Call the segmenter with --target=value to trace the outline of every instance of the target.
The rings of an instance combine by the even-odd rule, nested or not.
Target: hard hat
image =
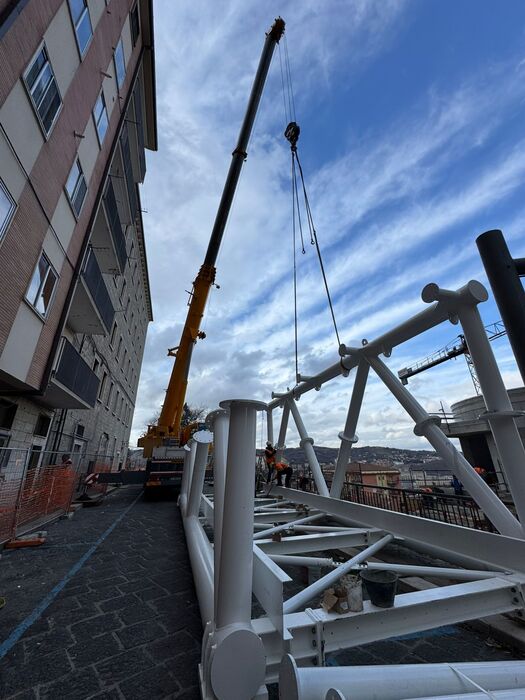
[[[267,441],[266,445],[268,446],[272,446],[272,443],[269,441]]]

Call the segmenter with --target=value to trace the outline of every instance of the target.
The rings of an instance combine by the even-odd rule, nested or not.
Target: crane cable
[[[341,344],[334,311],[333,304],[329,289],[324,265],[306,187],[304,175],[297,149],[297,143],[300,132],[300,128],[296,121],[295,104],[286,36],[284,38],[285,68],[283,73],[283,64],[279,44],[279,53],[285,118],[288,123],[284,133],[285,138],[290,142],[291,152],[292,208],[293,271],[294,313],[295,374],[297,383],[299,383],[298,354],[298,325],[297,302],[297,266],[296,251],[297,229],[300,235],[302,255],[306,254],[301,215],[297,177],[297,170],[299,173],[311,245],[315,245],[331,315],[338,346]]]

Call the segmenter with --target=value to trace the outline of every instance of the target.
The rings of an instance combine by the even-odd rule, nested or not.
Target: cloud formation
[[[368,127],[359,134],[354,129],[350,96],[363,95],[382,66],[401,59],[402,39],[425,28],[412,3],[399,0],[369,0],[251,4],[238,1],[211,3],[156,4],[156,42],[158,82],[159,153],[148,155],[148,175],[142,192],[155,320],[149,331],[132,435],[133,441],[162,402],[172,365],[165,348],[177,344],[185,317],[188,288],[201,265],[262,46],[263,33],[279,13],[292,17],[287,29],[287,45],[293,72],[296,109],[303,132],[299,146],[342,341],[348,344],[377,336],[422,309],[421,288],[431,280],[447,288],[457,288],[473,277],[487,283],[473,239],[484,230],[502,227],[516,255],[524,255],[525,133],[525,65],[517,50],[502,59],[491,56],[445,82],[424,77],[412,87],[408,104],[395,104],[379,116],[371,113]],[[220,400],[242,396],[265,400],[294,383],[290,155],[282,134],[285,124],[279,57],[276,53],[217,265],[217,280],[222,289],[212,291],[203,325],[208,337],[194,349],[187,399],[191,404],[214,409]],[[312,375],[337,361],[337,346],[315,252],[307,241],[307,255],[298,254],[299,371]],[[426,444],[413,435],[409,419],[376,378],[370,377],[358,432],[362,443],[425,448]],[[334,445],[343,426],[353,381],[350,375],[301,400],[300,411],[317,444]],[[463,357],[413,379],[408,386],[428,410],[434,411],[475,393]],[[458,334],[459,328],[446,324],[398,348],[386,362],[394,372],[443,346]],[[499,340],[495,347],[508,387],[520,384],[507,343]],[[480,308],[486,324],[500,318],[492,300]],[[309,125],[319,121],[322,114],[323,132],[314,134]],[[287,444],[297,443],[297,433],[290,427]],[[283,44],[280,59],[287,59]]]

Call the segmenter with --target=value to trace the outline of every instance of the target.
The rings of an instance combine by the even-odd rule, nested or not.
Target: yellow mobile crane
[[[189,437],[186,431],[181,433],[181,423],[192,353],[197,340],[206,337],[200,326],[210,289],[215,280],[215,264],[243,163],[247,157],[247,147],[275,47],[284,33],[285,23],[281,18],[277,18],[267,35],[254,81],[244,119],[234,151],[204,261],[193,284],[188,310],[179,345],[168,351],[168,355],[175,355],[175,360],[161,413],[156,425],[150,425],[145,435],[138,440],[138,446],[143,448],[148,464],[146,472],[146,484],[174,483],[181,480],[184,452],[182,448]]]

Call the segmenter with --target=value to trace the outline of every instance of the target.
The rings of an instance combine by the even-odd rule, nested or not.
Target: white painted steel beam
[[[453,694],[465,700],[472,698],[468,691],[476,689],[468,685],[462,677],[466,676],[480,686],[490,691],[520,691],[525,685],[525,661],[486,662],[447,664],[411,664],[380,666],[360,666],[313,668],[299,668],[293,658],[288,655],[283,658],[279,676],[280,695],[287,700],[318,700],[325,697],[330,687],[335,687],[343,693],[343,697],[365,700],[415,700],[420,698],[431,689],[435,692]]]
[[[501,568],[507,570],[525,572],[525,544],[524,540],[453,525],[364,505],[277,486],[277,492],[292,501],[299,502],[318,508],[328,514],[347,518],[364,526],[381,528],[401,538],[435,546],[443,550],[477,559],[492,568]]]
[[[226,481],[220,560],[220,567],[216,578],[217,594],[217,606],[215,612],[215,624],[218,629],[237,623],[249,625],[251,620],[253,553],[254,470],[256,451],[256,410],[266,410],[267,405],[261,402],[238,400],[221,402],[220,407],[230,411],[230,420],[228,441]]]
[[[384,535],[380,540],[366,548],[346,562],[319,579],[288,600],[284,604],[284,610],[285,614],[291,613],[301,608],[309,601],[316,596],[321,594],[324,590],[334,585],[340,578],[353,569],[356,565],[361,563],[376,553],[394,539],[392,535]]]
[[[345,532],[296,536],[291,536],[283,539],[279,542],[275,542],[270,539],[257,541],[257,545],[269,555],[278,554],[295,554],[361,546],[366,546],[381,539],[385,533],[381,530],[356,528],[354,531],[350,529]]]
[[[292,526],[304,524],[317,521],[324,518],[326,516],[322,513],[318,514],[312,515],[296,520],[291,521],[284,524],[278,525],[268,529],[266,529],[253,535],[254,540],[264,539],[272,535],[285,530]]]
[[[476,501],[497,529],[503,534],[514,537],[523,537],[523,530],[520,524],[498,497],[474,470],[469,463],[444,434],[440,428],[400,381],[378,357],[367,357],[368,361],[376,373],[414,421],[416,425],[414,432],[425,437],[450,469],[464,485],[466,490]]]
[[[377,562],[370,562],[358,568],[362,570],[370,569],[381,570],[388,570],[397,572],[400,576],[441,577],[465,581],[471,581],[498,577],[502,576],[502,572],[473,570],[427,566],[416,566],[391,563]]]
[[[318,491],[321,495],[328,496],[329,492],[323,474],[313,447],[314,441],[308,434],[305,427],[296,404],[295,400],[291,399],[288,403],[291,412],[300,437],[300,445],[303,449],[305,453],[307,461],[310,467],[314,481]]]
[[[334,568],[340,565],[330,558],[316,557],[308,557],[289,555],[271,554],[270,557],[275,563],[281,566],[291,566],[314,567],[321,567]]]
[[[341,442],[338,454],[332,483],[330,493],[332,497],[339,498],[345,480],[348,463],[350,459],[352,445],[357,441],[357,435],[356,430],[365,390],[369,371],[369,365],[365,360],[361,360],[358,365],[346,421],[344,429],[339,435]]]
[[[254,523],[265,523],[267,526],[272,525],[276,522],[288,522],[298,518],[297,517],[300,513],[294,508],[284,509],[278,512],[274,511],[270,512],[258,512],[254,514]],[[312,515],[318,514],[319,511],[311,509],[309,514]]]

